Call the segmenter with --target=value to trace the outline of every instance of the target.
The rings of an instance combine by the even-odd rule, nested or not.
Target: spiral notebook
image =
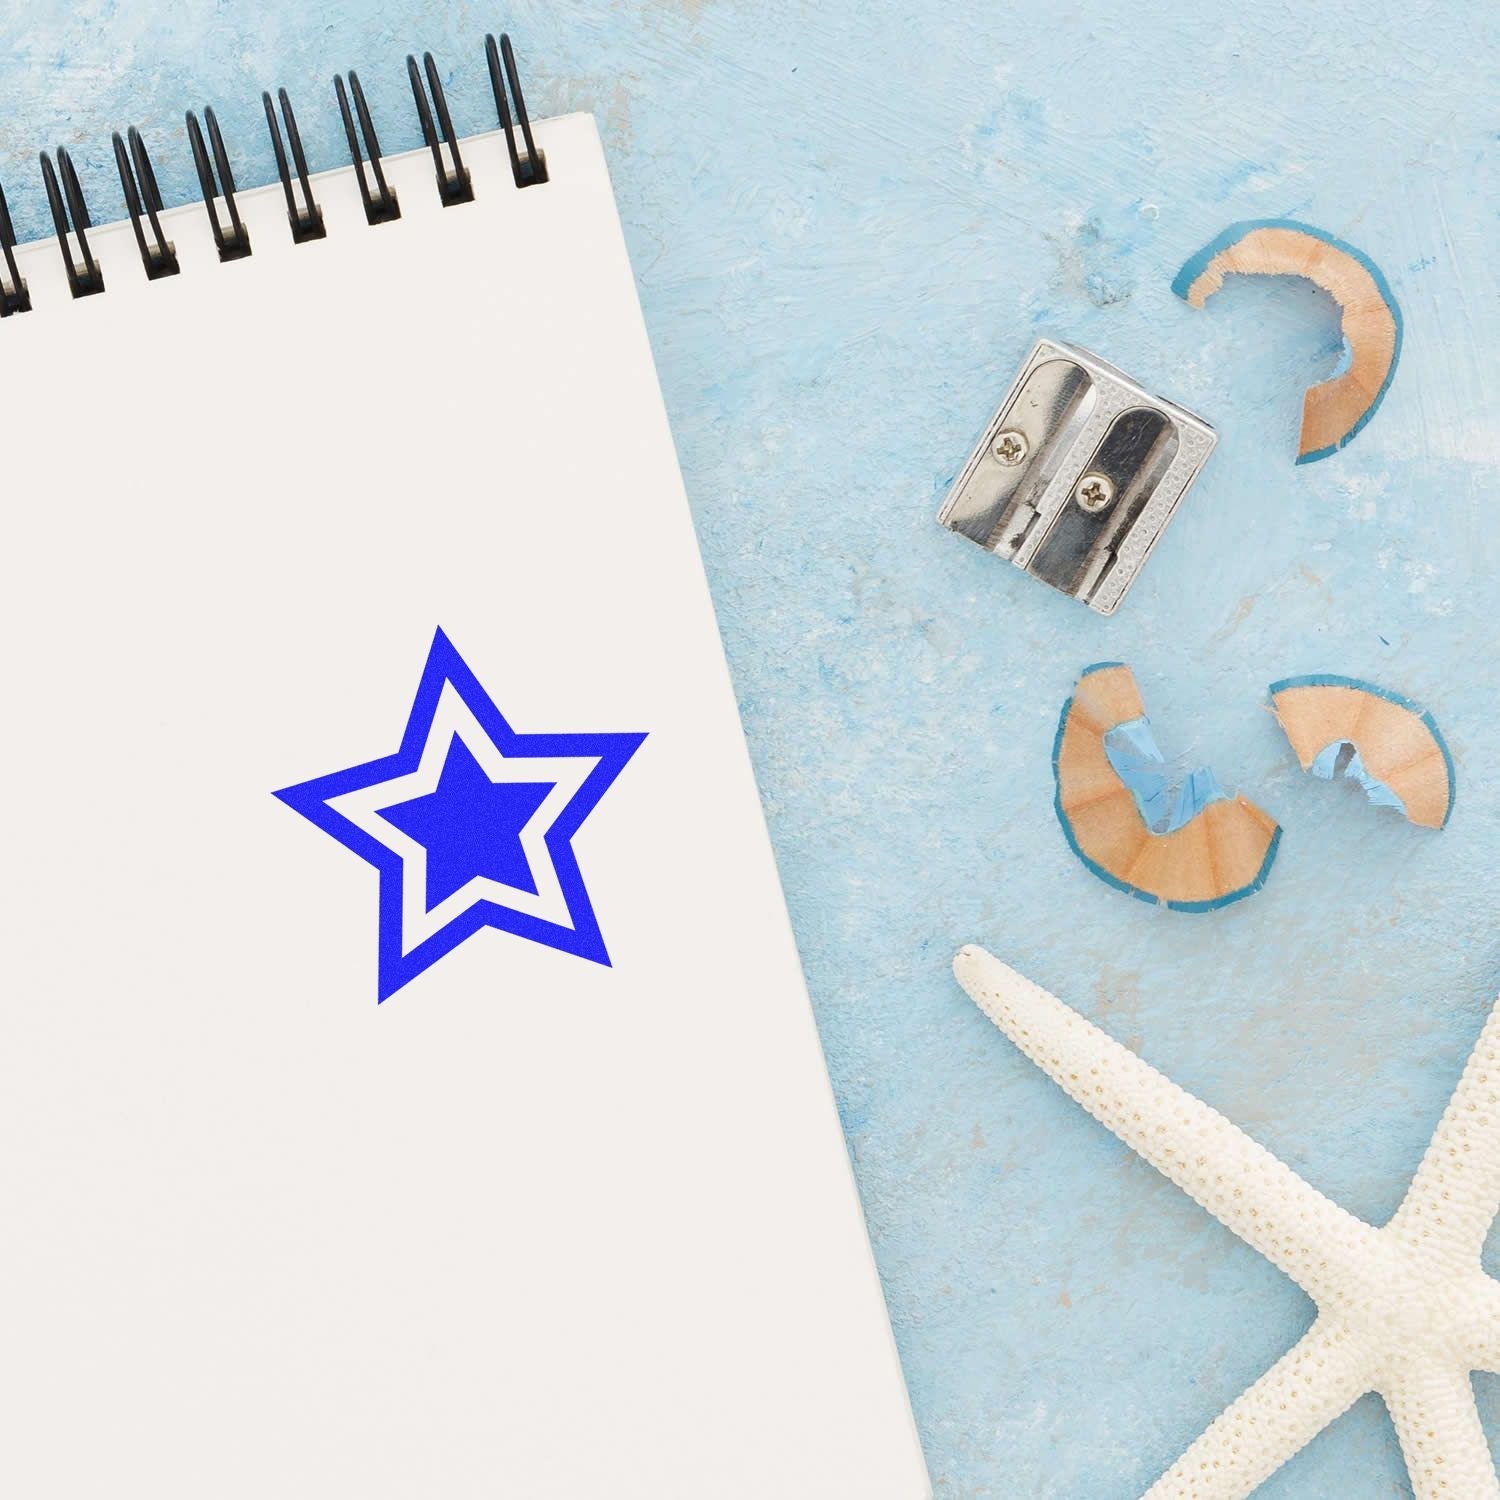
[[[339,84],[359,165],[307,176],[288,100],[272,111],[286,182],[235,193],[216,122],[191,122],[208,202],[160,211],[146,142],[118,143],[131,220],[89,229],[87,184],[61,154],[47,168],[67,238],[23,245],[4,274],[8,474],[0,660],[6,703],[0,1082],[0,1492],[36,1500],[148,1493],[158,1500],[523,1497],[915,1500],[929,1492],[726,672],[598,138],[583,114],[450,142],[434,75],[416,78],[434,147],[381,160],[362,92]]]

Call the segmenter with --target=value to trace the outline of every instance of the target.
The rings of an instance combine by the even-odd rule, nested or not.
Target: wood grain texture
[[[172,203],[194,192],[181,112],[214,102],[245,185],[272,177],[258,92],[288,85],[316,166],[344,159],[331,75],[357,66],[389,152],[419,142],[403,71],[407,50],[435,50],[462,130],[493,123],[479,45],[486,28],[512,30],[538,114],[587,107],[600,119],[778,855],[930,1465],[942,1500],[1132,1496],[1304,1329],[1303,1296],[1015,1058],[952,983],[947,963],[962,942],[980,941],[1134,1045],[1348,1209],[1378,1223],[1395,1209],[1500,983],[1496,623],[1500,615],[1500,313],[1494,269],[1500,246],[1500,16],[1455,0],[1418,4],[1229,0],[805,3],[800,0],[522,0],[499,8],[458,0],[36,0],[0,12],[0,172],[24,237],[45,225],[34,150],[61,141],[75,151],[97,219],[121,212],[108,132],[139,123]],[[936,506],[1037,332],[1080,342],[1216,423],[1221,445],[1117,617],[1104,621],[937,527]],[[1175,746],[1275,812],[1286,830],[1275,877],[1256,898],[1204,918],[1152,911],[1103,887],[1069,853],[1052,814],[1050,751],[1058,707],[1086,662],[1127,659]],[[1360,440],[1320,464],[1293,468],[1303,391],[1336,367],[1338,312],[1306,284],[1242,279],[1195,313],[1170,294],[1176,267],[1232,221],[1272,216],[1311,221],[1363,247],[1388,274],[1406,317],[1400,376]],[[1369,814],[1358,791],[1304,778],[1263,702],[1268,680],[1324,669],[1401,685],[1443,724],[1465,791],[1440,839]],[[1271,1500],[1404,1493],[1395,1435],[1377,1402],[1364,1400],[1265,1486]],[[274,414],[229,413],[238,443],[275,443]],[[171,392],[137,459],[172,454]],[[88,452],[83,412],[78,471],[103,484],[120,456]],[[374,379],[371,403],[398,405],[412,371]],[[1490,1439],[1500,1437],[1500,1386],[1477,1384]],[[546,503],[497,486],[497,505]]]

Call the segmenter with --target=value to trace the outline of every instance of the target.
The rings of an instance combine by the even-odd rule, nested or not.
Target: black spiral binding
[[[105,285],[102,273],[89,248],[86,231],[90,226],[90,218],[76,171],[67,150],[60,146],[56,150],[57,168],[45,151],[40,154],[44,185],[66,270],[72,296],[76,299],[104,292]],[[70,217],[82,264],[75,260],[69,240]],[[59,172],[63,186],[59,190]]]
[[[154,170],[140,133],[134,125],[128,129],[129,152],[119,132],[114,133],[112,139],[114,153],[128,212],[148,279],[153,280],[180,273],[180,267],[173,244],[163,234],[159,217],[163,204]]]
[[[423,61],[427,83],[424,89],[422,74],[413,55],[407,57],[408,76],[424,139],[433,156],[440,199],[445,207],[471,202],[474,196],[470,174],[463,164],[458,139],[453,126],[441,81],[432,53],[426,52]],[[442,146],[446,143],[450,159],[445,163]],[[441,142],[432,118],[435,109]],[[431,106],[428,99],[429,89],[432,97]]]
[[[0,187],[0,252],[4,252],[5,278],[0,287],[0,317],[31,310],[31,302],[25,280],[20,275],[14,252],[16,240],[11,218],[2,187]]]
[[[549,180],[544,156],[536,148],[519,80],[518,71],[509,36],[501,34],[498,52],[494,35],[486,35],[486,55],[489,74],[500,122],[505,132],[515,185],[520,188],[543,184]],[[506,83],[513,100],[525,147],[524,157],[519,153],[506,96]],[[503,57],[505,81],[500,76]]]
[[[302,195],[300,204],[294,192],[287,157],[270,92],[263,92],[263,103],[279,175],[284,189],[293,241],[299,243],[325,238],[326,232],[322,212],[313,197],[308,166],[287,90],[281,87],[278,96],[292,158]]]
[[[391,222],[401,217],[397,196],[387,183],[383,169],[379,144],[363,90],[354,71],[348,73],[349,91],[353,94],[354,108],[364,140],[363,154],[342,75],[335,76],[335,90],[368,223],[374,225]],[[366,172],[367,158],[374,186]]]
[[[220,261],[229,262],[251,255],[250,235],[239,211],[230,159],[214,109],[205,107],[202,124],[192,110],[184,117],[197,177]],[[163,200],[151,159],[138,128],[112,135],[114,155],[127,208],[146,275],[152,281],[180,274],[179,256],[162,227]],[[83,298],[105,291],[104,276],[87,240],[91,219],[78,174],[67,150],[59,145],[54,154],[40,153],[43,181],[72,297]],[[432,154],[440,202],[446,207],[474,201],[475,192],[432,53],[425,53],[420,69],[414,55],[407,58],[408,75],[423,140]],[[288,93],[285,88],[261,96],[294,244],[327,237],[323,213],[313,194],[311,173]],[[387,181],[372,114],[356,73],[335,77],[335,92],[368,224],[397,221],[402,215],[396,192]],[[536,145],[509,36],[485,38],[486,63],[517,189],[548,183],[546,158]],[[17,264],[15,234],[4,194],[0,188],[0,318],[32,309],[30,294]]]
[[[212,165],[205,144],[203,131],[195,114],[189,110],[186,115],[186,124],[197,175],[220,261],[229,262],[251,255],[250,236],[241,219],[236,202],[236,189],[231,165],[214,110],[205,106],[204,115],[212,148]],[[222,194],[229,220],[227,227],[221,222],[216,199]]]

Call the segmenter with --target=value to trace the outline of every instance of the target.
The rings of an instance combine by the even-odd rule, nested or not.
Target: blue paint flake
[[[1310,774],[1331,781],[1340,775],[1359,784],[1373,805],[1393,808],[1405,815],[1406,811],[1403,800],[1386,784],[1370,773],[1364,765],[1357,746],[1347,741],[1335,741],[1326,746],[1315,758],[1309,769]]]
[[[1153,834],[1169,834],[1185,826],[1210,803],[1228,798],[1211,767],[1197,768],[1181,779],[1172,775],[1156,742],[1148,719],[1144,717],[1122,723],[1105,733],[1103,744],[1111,766],[1131,792],[1144,822]]]

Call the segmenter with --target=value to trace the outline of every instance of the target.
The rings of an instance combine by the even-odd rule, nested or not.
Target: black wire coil
[[[251,254],[249,234],[240,217],[236,201],[236,187],[227,152],[214,110],[207,106],[204,111],[212,153],[212,164],[205,144],[202,129],[195,114],[189,110],[186,115],[186,124],[198,179],[221,263],[242,258]],[[217,203],[220,194],[224,198],[228,222],[227,227],[220,218]]]
[[[426,52],[423,61],[426,78],[426,88],[413,55],[407,57],[408,75],[424,138],[433,156],[440,198],[445,207],[472,201],[474,197],[470,174],[463,164],[458,140],[452,123],[440,77],[432,53]],[[445,143],[450,158],[445,163],[442,147]],[[432,116],[435,109],[437,120],[437,129]],[[441,128],[441,142],[436,131]],[[429,106],[428,91],[433,100]]]
[[[163,205],[154,170],[139,131],[134,125],[128,131],[129,151],[119,132],[113,134],[112,143],[127,208],[148,279],[154,280],[181,272],[174,247],[163,234],[159,218]]]
[[[39,154],[45,189],[64,261],[71,293],[75,299],[104,292],[105,286],[102,273],[90,250],[86,230],[91,227],[87,206],[77,174],[67,150],[60,146],[56,149],[57,167],[45,151]],[[70,227],[78,248],[78,259],[75,258],[69,236]]]
[[[204,108],[202,125],[194,111],[186,114],[186,127],[198,182],[220,260],[225,263],[252,255],[252,245],[236,201],[237,188],[225,141],[213,108]],[[82,184],[68,151],[62,147],[39,154],[43,182],[72,297],[81,298],[104,292],[105,276],[87,241],[91,220]],[[140,131],[134,125],[111,140],[128,215],[147,277],[152,281],[177,275],[182,267],[160,221],[164,206],[153,165]],[[439,200],[445,208],[473,202],[475,193],[432,53],[425,53],[420,69],[415,56],[407,56],[407,71],[423,141],[432,154]],[[293,242],[300,245],[327,237],[323,213],[314,196],[312,174],[286,88],[261,96]],[[549,179],[545,156],[535,143],[510,39],[504,34],[485,38],[486,63],[516,189],[544,185]],[[356,73],[335,76],[334,89],[368,224],[384,224],[402,217],[397,195],[386,179],[373,118]],[[32,301],[15,256],[16,240],[4,192],[0,191],[0,318],[31,310]]]

